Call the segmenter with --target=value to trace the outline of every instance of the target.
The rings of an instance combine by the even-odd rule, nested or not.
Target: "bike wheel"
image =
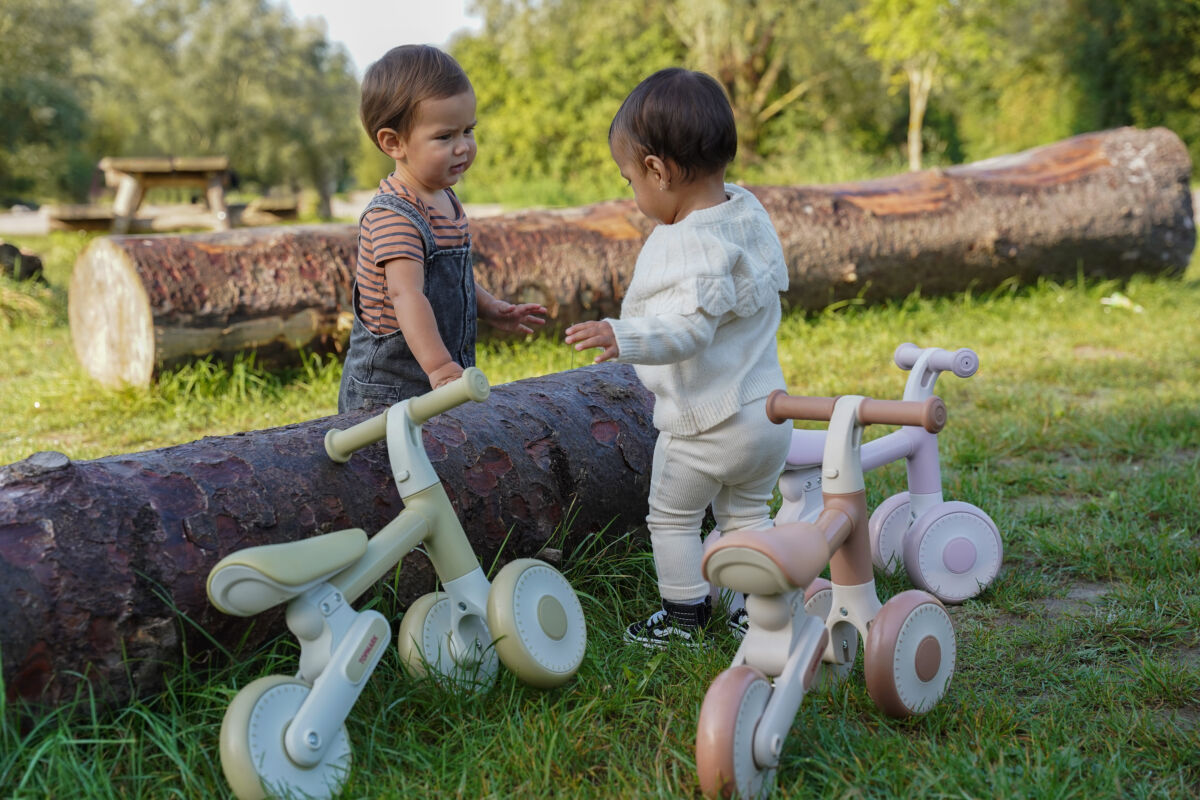
[[[837,634],[834,642],[844,642],[843,652],[846,657],[842,663],[831,663],[823,660],[814,681],[815,686],[822,689],[837,685],[849,675],[857,658],[859,638],[857,629],[849,622],[835,626]],[[804,592],[804,612],[827,621],[832,608],[832,583],[824,578],[816,578]]]
[[[487,603],[488,624],[495,639],[495,648],[501,661],[524,682],[540,688],[549,688],[563,684],[576,673],[583,659],[586,646],[586,624],[580,603],[570,584],[559,571],[536,559],[517,559],[501,569],[492,584]]]
[[[284,732],[311,690],[310,685],[294,678],[279,676],[267,676],[251,682],[237,694],[225,713],[220,732],[219,755],[224,775],[235,796],[241,800],[263,800],[270,797],[294,797],[329,798],[339,793],[349,773],[351,750],[345,727],[341,727],[319,763],[311,768],[298,765],[288,756],[284,744]]]
[[[738,797],[755,798],[768,794],[774,784],[776,769],[774,765],[764,768],[755,761],[753,750],[754,735],[771,695],[772,685],[761,671],[748,665],[739,665],[723,671],[710,686],[701,707],[697,729],[696,752],[697,770],[702,793],[708,798]]]
[[[891,496],[882,502],[870,516],[868,525],[872,563],[878,569],[888,574],[894,574],[903,563],[903,544],[911,523],[911,506],[909,492],[905,491]]]
[[[893,717],[905,717],[927,712],[945,695],[955,666],[956,646],[954,629],[946,610],[936,598],[921,590],[908,590],[897,595],[886,602],[870,625],[865,648],[864,669],[867,688],[872,699],[884,712]]]
[[[490,645],[490,636],[485,621],[475,616],[463,617],[463,637],[469,642],[467,654],[456,654],[451,642],[452,612],[449,595],[432,592],[419,598],[410,605],[399,625],[397,649],[402,664],[415,676],[424,677],[444,678],[464,688],[481,689],[493,681],[498,670],[498,662],[495,650]]]
[[[1003,548],[997,526],[986,513],[970,503],[953,501],[938,504],[921,515],[914,523],[904,542],[903,561],[910,578],[916,586],[929,592],[943,602],[956,604],[978,595],[995,579],[1002,561]]]

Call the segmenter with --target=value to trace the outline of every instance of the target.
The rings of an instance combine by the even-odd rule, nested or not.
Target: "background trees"
[[[476,0],[485,26],[448,46],[473,78],[479,101],[480,157],[460,188],[465,200],[523,205],[584,203],[618,195],[624,190],[608,157],[606,129],[621,100],[638,81],[661,66],[680,65],[707,71],[724,84],[739,120],[739,154],[731,177],[757,183],[814,183],[849,180],[1012,152],[1080,132],[1124,124],[1171,126],[1200,155],[1200,0],[739,0]],[[242,182],[255,191],[281,185],[314,191],[322,215],[336,190],[374,187],[390,165],[368,142],[357,121],[357,79],[347,54],[318,28],[292,19],[277,0],[4,0],[0,19],[0,202],[84,197],[96,162],[102,155],[227,154]]]

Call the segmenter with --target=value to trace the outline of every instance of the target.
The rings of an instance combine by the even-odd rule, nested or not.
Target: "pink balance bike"
[[[862,467],[866,472],[904,458],[909,489],[889,497],[876,508],[869,518],[870,550],[873,566],[890,574],[903,567],[912,583],[945,603],[958,604],[979,594],[995,579],[1002,561],[1003,547],[997,526],[985,512],[970,503],[943,500],[936,434],[911,424],[861,446]],[[822,509],[821,457],[826,435],[824,431],[795,430],[787,461],[778,485],[783,502],[775,518],[777,525],[799,521],[815,522]],[[939,373],[946,371],[964,379],[976,373],[979,362],[975,353],[966,347],[952,352],[908,343],[898,346],[893,359],[900,368],[910,371],[902,399],[906,401],[923,401],[932,396]]]
[[[944,696],[955,666],[956,645],[953,625],[942,603],[932,594],[913,588],[880,604],[875,587],[863,470],[862,429],[869,424],[905,425],[935,434],[945,425],[946,407],[936,395],[921,400],[889,401],[853,396],[834,398],[792,397],[777,391],[768,400],[767,415],[778,424],[790,419],[829,420],[821,468],[823,506],[814,521],[780,522],[773,528],[726,533],[707,549],[703,563],[704,576],[714,585],[745,593],[749,627],[730,667],[714,680],[703,701],[697,729],[696,760],[702,792],[708,797],[758,798],[771,791],[785,740],[806,691],[820,680],[845,678],[856,659],[860,635],[864,642],[864,672],[869,695],[884,712],[897,718],[927,712]],[[832,581],[817,578],[828,564]]]

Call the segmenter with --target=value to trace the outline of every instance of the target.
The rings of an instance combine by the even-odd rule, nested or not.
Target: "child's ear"
[[[643,161],[643,165],[649,177],[658,184],[660,189],[666,189],[670,188],[672,180],[672,171],[669,163],[655,155],[651,154],[644,157]]]
[[[394,129],[388,128],[381,128],[376,135],[376,140],[380,148],[383,152],[394,160],[401,160],[404,156],[405,149],[404,145],[404,141]]]

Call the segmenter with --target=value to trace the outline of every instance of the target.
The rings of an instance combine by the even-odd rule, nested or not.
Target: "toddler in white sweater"
[[[566,329],[566,341],[577,349],[602,348],[595,361],[615,360],[634,364],[640,380],[655,394],[654,423],[659,432],[654,455],[647,520],[662,601],[660,611],[627,627],[626,641],[659,648],[674,640],[696,645],[698,632],[711,626],[710,586],[701,573],[703,546],[699,530],[710,503],[719,528],[725,532],[770,526],[768,503],[791,441],[791,427],[772,424],[764,413],[767,395],[785,387],[775,339],[781,315],[779,293],[789,285],[780,240],[765,210],[750,192],[724,181],[725,169],[736,153],[736,130],[731,108],[720,84],[703,73],[667,68],[645,79],[625,100],[609,128],[610,153],[633,189],[638,209],[658,223],[642,248],[618,318],[578,323]],[[736,611],[727,624],[737,633],[743,612]]]

